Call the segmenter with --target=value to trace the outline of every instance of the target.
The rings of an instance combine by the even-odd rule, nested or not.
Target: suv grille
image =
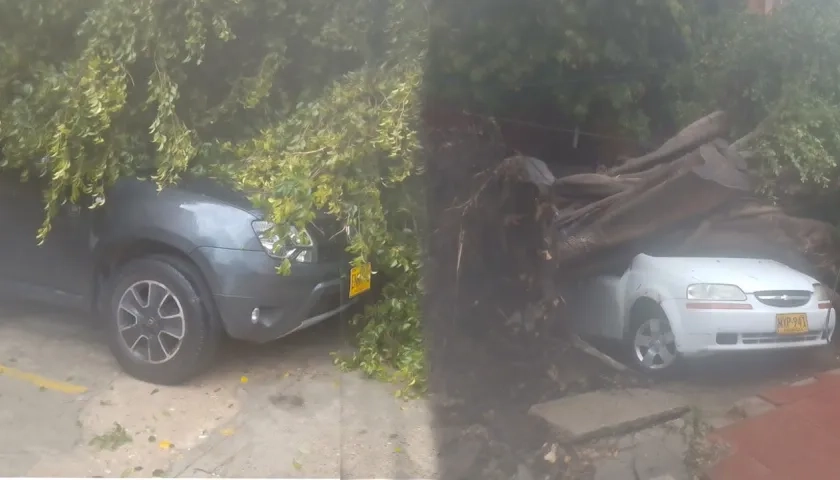
[[[810,300],[812,293],[808,291],[789,290],[783,291],[768,291],[756,292],[755,295],[760,302],[770,306],[784,308],[792,308],[806,305]]]

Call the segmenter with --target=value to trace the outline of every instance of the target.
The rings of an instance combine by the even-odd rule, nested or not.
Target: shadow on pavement
[[[261,344],[246,343],[229,339],[223,342],[216,360],[195,382],[199,382],[221,371],[238,370],[245,372],[256,366],[280,365],[289,358],[309,357],[321,364],[329,364],[332,352],[343,351],[348,345],[348,317],[342,317],[329,320],[279,340]],[[98,325],[98,320],[77,312],[69,312],[52,306],[9,299],[0,299],[0,327],[7,325],[22,329],[38,337],[48,340],[67,338],[78,344],[84,344],[99,355],[111,359],[105,332]],[[119,366],[113,361],[114,375],[119,374]],[[0,365],[6,360],[0,358]]]

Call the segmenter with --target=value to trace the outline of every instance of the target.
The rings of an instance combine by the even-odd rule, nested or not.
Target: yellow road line
[[[87,392],[87,387],[50,379],[33,373],[27,372],[10,367],[0,365],[0,375],[17,380],[23,381],[37,386],[41,388],[67,394],[81,394]]]

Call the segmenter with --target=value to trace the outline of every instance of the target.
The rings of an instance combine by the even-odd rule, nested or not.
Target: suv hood
[[[247,196],[247,192],[240,191],[209,178],[194,176],[185,176],[176,188],[198,195],[202,195],[227,204],[248,212],[260,219],[265,218],[265,213],[254,206]],[[314,236],[319,237],[321,241],[328,240],[342,231],[342,226],[329,215],[323,213],[318,215],[313,223],[317,231],[311,232]]]
[[[653,267],[678,277],[686,279],[688,283],[715,283],[736,285],[746,293],[770,290],[801,290],[814,292],[813,284],[820,283],[807,275],[773,260],[764,259],[730,258],[649,257],[645,255],[645,259],[651,263]]]
[[[195,194],[206,196],[248,212],[260,220],[266,216],[263,211],[255,207],[247,196],[247,192],[240,191],[209,178],[193,176],[185,176],[176,188]],[[321,212],[312,224],[314,228],[309,232],[320,242],[330,242],[338,235],[342,233],[343,227],[331,216]]]
[[[184,176],[175,188],[198,195],[206,196],[216,200],[230,205],[253,214],[258,217],[262,218],[263,214],[259,209],[255,208],[253,204],[247,197],[246,193],[224,185],[213,179],[195,176]]]

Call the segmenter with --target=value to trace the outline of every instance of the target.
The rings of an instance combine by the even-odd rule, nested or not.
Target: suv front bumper
[[[348,274],[349,264],[341,262],[318,264],[293,264],[290,275],[280,275],[277,271],[278,262],[261,251],[247,251],[205,247],[197,249],[192,255],[203,271],[213,294],[216,309],[227,332],[232,338],[261,343],[272,341],[340,314],[354,304],[357,299],[348,298],[349,283]]]

